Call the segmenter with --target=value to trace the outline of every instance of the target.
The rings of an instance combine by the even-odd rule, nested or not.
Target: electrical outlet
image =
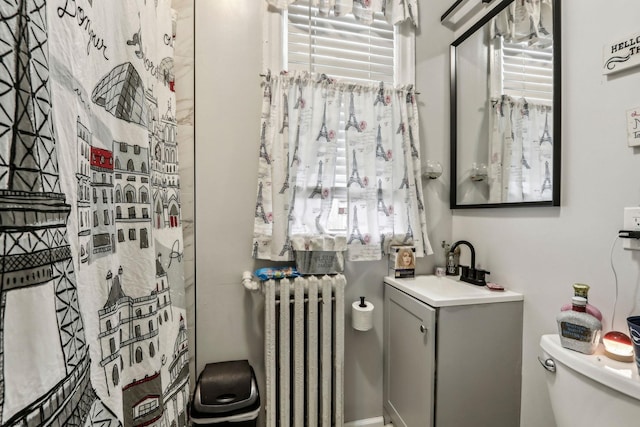
[[[624,210],[624,220],[623,229],[630,231],[640,231],[640,207],[625,207]],[[625,238],[623,241],[623,248],[630,250],[640,250],[640,239],[636,239]]]

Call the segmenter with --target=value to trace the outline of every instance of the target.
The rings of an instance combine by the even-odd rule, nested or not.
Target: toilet
[[[619,427],[638,426],[640,415],[640,378],[636,364],[616,361],[605,356],[601,343],[594,354],[588,355],[561,347],[559,335],[542,335],[540,342],[541,354],[538,359],[544,369],[553,412],[557,427],[614,426]]]

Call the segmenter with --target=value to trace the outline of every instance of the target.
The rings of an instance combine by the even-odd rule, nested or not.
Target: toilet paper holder
[[[360,296],[358,301],[353,302],[352,307],[352,325],[353,329],[360,331],[367,331],[373,328],[373,311],[374,307],[372,303],[365,301],[365,296]]]

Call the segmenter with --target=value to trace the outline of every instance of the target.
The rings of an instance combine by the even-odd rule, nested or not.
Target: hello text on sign
[[[640,64],[640,33],[638,33],[619,41],[604,46],[603,50],[603,74],[608,74],[626,69]]]

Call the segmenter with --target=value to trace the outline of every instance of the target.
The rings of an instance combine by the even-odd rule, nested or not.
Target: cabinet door
[[[428,427],[433,425],[435,353],[435,309],[421,302],[386,283],[385,287],[384,320],[384,407],[395,427]]]

